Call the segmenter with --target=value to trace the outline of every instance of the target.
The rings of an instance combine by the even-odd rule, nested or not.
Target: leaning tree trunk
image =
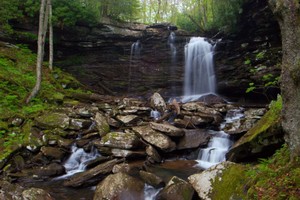
[[[27,97],[26,102],[27,103],[29,103],[33,97],[34,98],[37,95],[41,87],[42,75],[42,66],[44,50],[44,45],[43,43],[45,35],[44,27],[45,17],[46,4],[46,0],[41,0],[40,11],[39,18],[39,22],[38,41],[38,50],[37,54],[36,73],[36,83],[29,96]]]
[[[51,0],[48,0],[49,17],[49,68],[52,72],[53,68],[53,52],[54,54],[53,45],[53,33],[52,16],[52,4]]]
[[[283,55],[282,62],[281,83],[281,87],[283,102],[282,121],[282,125],[285,132],[286,137],[286,141],[291,151],[291,156],[294,158],[300,155],[300,36],[300,9],[299,0],[269,0],[269,4],[273,12],[276,16],[280,25],[282,38],[282,47]]]

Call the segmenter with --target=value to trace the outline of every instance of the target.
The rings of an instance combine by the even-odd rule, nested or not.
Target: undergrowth
[[[294,200],[299,199],[300,195],[300,158],[290,159],[290,153],[287,145],[285,145],[275,153],[271,158],[267,159],[261,159],[259,164],[250,170],[247,171],[247,175],[250,180],[248,184],[249,187],[247,197],[248,195],[248,199],[273,200],[286,200],[284,199]]]
[[[47,63],[44,62],[41,89],[39,93],[29,104],[25,104],[25,100],[30,93],[35,84],[36,76],[35,70],[36,62],[36,54],[32,53],[26,46],[22,45],[15,46],[0,42],[0,125],[0,148],[1,156],[0,160],[15,149],[24,143],[24,134],[22,131],[22,125],[33,118],[41,112],[50,109],[52,109],[61,104],[70,96],[74,93],[87,93],[81,89],[82,85],[74,78],[70,75],[63,72],[56,67],[54,71],[50,71],[48,68]],[[16,119],[21,119],[21,124],[16,125],[12,122]]]

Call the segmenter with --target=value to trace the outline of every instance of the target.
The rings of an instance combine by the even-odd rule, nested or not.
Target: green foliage
[[[250,179],[248,185],[248,199],[272,199],[276,200],[287,199],[298,199],[299,195],[300,181],[300,159],[290,160],[290,153],[287,145],[284,145],[281,149],[276,152],[271,158],[267,159],[261,159],[259,164],[248,171],[246,175],[250,175]]]
[[[0,3],[0,26],[2,30],[10,34],[13,32],[13,31],[9,23],[10,20],[12,20],[20,18],[22,15],[18,7],[19,4],[19,0],[1,0]]]

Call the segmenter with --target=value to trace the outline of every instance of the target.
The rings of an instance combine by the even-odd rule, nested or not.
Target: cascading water
[[[202,37],[192,37],[189,42],[185,47],[185,68],[184,91],[184,96],[188,96],[195,95],[210,93],[215,93],[216,82],[215,77],[213,62],[213,46]]]
[[[76,173],[82,172],[85,170],[87,162],[88,162],[95,159],[100,156],[96,148],[92,148],[90,152],[88,153],[83,150],[85,149],[79,148],[74,144],[71,148],[72,153],[71,154],[69,158],[66,161],[64,165],[66,172],[66,174],[55,179],[62,179],[73,175]]]
[[[198,161],[198,166],[204,169],[206,169],[223,161],[225,161],[225,156],[231,146],[233,142],[229,137],[230,136],[223,131],[211,131],[208,133],[212,134],[212,137],[207,147],[208,148],[201,149],[199,153],[197,163]],[[233,121],[244,116],[239,109],[229,110],[225,118],[225,122],[221,124],[221,130],[224,128],[225,124]]]

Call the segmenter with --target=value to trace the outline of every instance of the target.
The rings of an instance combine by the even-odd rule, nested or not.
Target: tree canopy
[[[147,24],[155,23],[168,22],[190,31],[205,31],[213,29],[218,30],[230,31],[234,30],[237,15],[242,12],[241,7],[243,0],[129,0],[53,0],[53,25],[62,29],[66,26],[72,26],[79,23],[90,24],[95,24],[100,21],[103,17],[126,22],[139,22]],[[36,22],[38,16],[40,1],[34,0],[1,0],[0,5],[0,25],[8,30],[10,21],[15,20],[31,19]]]

